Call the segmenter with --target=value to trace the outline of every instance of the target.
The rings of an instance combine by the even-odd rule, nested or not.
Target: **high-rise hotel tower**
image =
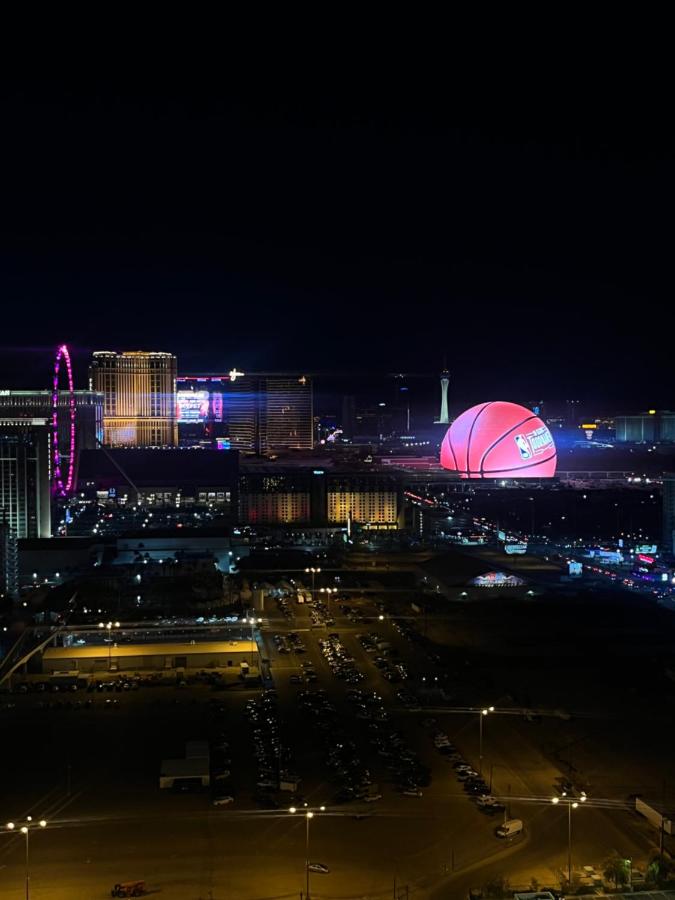
[[[175,446],[177,442],[176,407],[176,388],[177,360],[173,354],[153,351],[128,351],[120,353],[112,351],[96,351],[90,366],[90,390],[102,392],[104,396],[103,420],[104,444],[111,447],[158,447]]]

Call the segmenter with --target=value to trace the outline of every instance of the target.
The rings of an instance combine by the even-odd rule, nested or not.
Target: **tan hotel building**
[[[96,351],[90,366],[90,390],[101,392],[104,396],[103,417],[103,443],[110,447],[164,447],[177,445],[176,400],[177,358],[171,353],[148,351],[128,351],[120,353],[112,351]]]

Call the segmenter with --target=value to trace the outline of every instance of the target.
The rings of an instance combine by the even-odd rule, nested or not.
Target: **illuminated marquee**
[[[502,572],[489,572],[484,575],[478,576],[473,579],[471,585],[478,587],[515,587],[524,585],[526,581],[513,574],[509,574]]]

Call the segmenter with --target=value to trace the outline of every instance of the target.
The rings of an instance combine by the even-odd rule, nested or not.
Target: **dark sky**
[[[624,82],[513,92],[495,80],[480,95],[446,80],[373,79],[315,84],[311,74],[281,88],[269,73],[258,81],[161,76],[151,79],[5,82],[0,106],[4,184],[0,216],[1,376],[7,386],[36,386],[46,379],[52,346],[65,339],[75,350],[81,384],[91,349],[164,349],[178,353],[180,369],[282,369],[435,372],[447,355],[455,395],[473,400],[579,396],[622,408],[672,405],[671,329],[674,177],[672,113]]]

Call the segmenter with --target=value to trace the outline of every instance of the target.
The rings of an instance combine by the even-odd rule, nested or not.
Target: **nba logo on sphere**
[[[557,455],[552,435],[543,421],[530,410],[520,405],[502,401],[478,404],[464,412],[454,421],[444,437],[441,448],[441,466],[455,472],[462,478],[475,479],[488,478],[511,479],[534,478],[552,478],[555,474]]]
[[[532,454],[527,440],[523,434],[519,434],[515,436],[515,441],[520,453],[522,459],[527,460],[531,458]]]

